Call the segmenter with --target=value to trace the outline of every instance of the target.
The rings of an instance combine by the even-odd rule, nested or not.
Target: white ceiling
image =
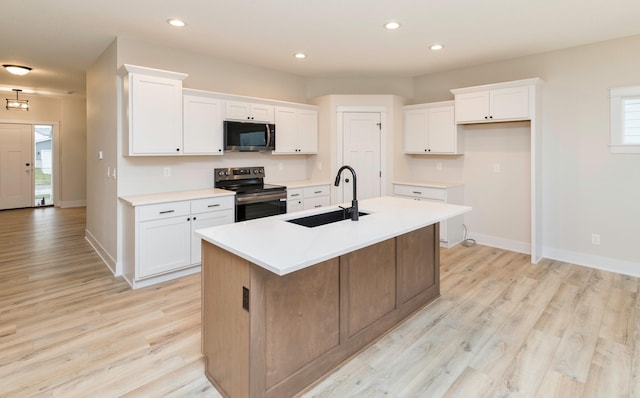
[[[636,0],[271,0],[116,0],[100,1],[78,0],[4,0],[0,14],[0,63],[15,63],[32,67],[33,73],[17,78],[0,69],[0,88],[23,88],[27,91],[62,93],[69,91],[84,93],[84,72],[117,36],[132,38],[303,76],[325,77],[374,76],[408,77],[576,46],[640,33],[640,1]],[[166,24],[167,18],[182,18],[188,27],[177,29]],[[396,31],[386,31],[382,25],[389,20],[397,20],[403,25]],[[438,52],[428,51],[428,45],[438,42],[446,47]],[[292,55],[300,50],[309,56],[304,60],[295,60]]]

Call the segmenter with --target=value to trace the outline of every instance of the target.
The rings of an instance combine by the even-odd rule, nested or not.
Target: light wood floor
[[[305,393],[305,397],[572,397],[640,397],[640,301],[638,297],[638,279],[563,263],[547,261],[531,266],[528,256],[481,246],[466,248],[460,246],[441,252],[442,297],[345,364],[342,368]],[[84,240],[84,209],[39,208],[0,212],[0,397],[120,397],[220,397],[203,375],[203,361],[200,351],[200,279],[198,274],[134,292],[120,278],[114,278]]]

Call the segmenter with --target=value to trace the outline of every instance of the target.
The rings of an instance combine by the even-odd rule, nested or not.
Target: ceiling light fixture
[[[444,48],[444,46],[440,44],[434,44],[429,47],[430,50],[436,51],[440,50]]]
[[[16,75],[25,75],[29,73],[32,69],[32,68],[24,66],[8,64],[3,64],[2,66],[10,73]]]
[[[22,91],[21,89],[13,89],[11,90],[16,92],[16,98],[14,99],[6,99],[6,109],[9,110],[15,110],[28,111],[29,109],[29,101],[27,100],[21,100],[18,98],[19,92],[23,92]]]
[[[397,22],[395,21],[392,21],[385,23],[384,27],[389,30],[394,30],[399,28],[400,26],[401,25]]]
[[[170,19],[166,22],[172,26],[177,27],[182,27],[186,26],[186,23],[184,21],[177,19]]]
[[[295,53],[294,56],[295,58],[300,59],[304,59],[306,58],[306,54],[302,53],[298,52],[300,53]]]

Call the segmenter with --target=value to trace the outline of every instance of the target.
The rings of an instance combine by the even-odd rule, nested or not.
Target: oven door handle
[[[264,194],[251,194],[239,196],[236,196],[236,204],[248,204],[257,203],[275,200],[286,199],[286,192],[280,192],[282,193]]]

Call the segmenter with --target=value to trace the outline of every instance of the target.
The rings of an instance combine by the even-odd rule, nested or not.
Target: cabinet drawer
[[[323,196],[328,196],[330,192],[329,186],[323,185],[325,186],[318,186],[308,187],[304,188],[304,197],[305,199]]]
[[[330,200],[328,196],[324,196],[322,197],[305,198],[304,202],[304,206],[305,210],[310,209],[318,208],[328,206],[330,205]]]
[[[288,200],[297,199],[302,199],[304,194],[304,190],[301,188],[294,188],[292,189],[287,189],[287,198]]]
[[[217,197],[201,199],[193,200],[191,202],[191,214],[196,214],[200,213],[220,210],[233,209],[234,205],[234,196],[226,196],[224,197]]]
[[[182,201],[178,202],[173,202],[150,205],[140,206],[138,210],[139,221],[145,221],[180,216],[188,216],[190,213],[190,205],[189,201]]]
[[[435,200],[444,201],[446,200],[446,190],[441,188],[426,187],[420,186],[398,185],[394,185],[394,195],[398,195]]]

